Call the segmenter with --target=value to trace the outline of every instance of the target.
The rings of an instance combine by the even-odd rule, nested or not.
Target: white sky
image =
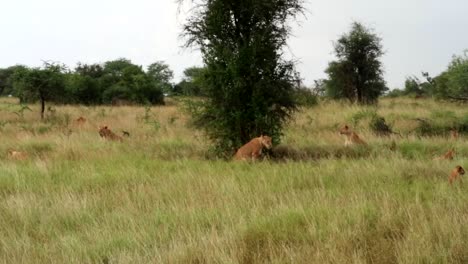
[[[184,42],[179,36],[186,13],[177,13],[178,6],[175,0],[0,0],[0,68],[18,64],[24,64],[30,66],[40,66],[43,60],[59,61],[73,67],[79,62],[90,63],[98,63],[123,57],[143,66],[162,59],[175,71],[175,81],[179,80],[185,68],[196,65],[201,65],[202,60],[198,52],[181,48]],[[325,77],[324,71],[329,61],[333,59],[333,41],[349,29],[351,22],[355,20],[372,26],[383,39],[383,44],[386,54],[383,59],[386,72],[385,76],[389,87],[401,87],[406,76],[414,74],[420,76],[420,71],[427,71],[434,76],[445,69],[454,54],[462,54],[463,50],[468,48],[468,1],[464,0],[319,0],[308,0],[306,6],[308,10],[306,17],[300,18],[300,25],[294,27],[294,37],[290,39],[289,49],[295,58],[300,61],[298,68],[307,86],[311,85],[314,79]]]

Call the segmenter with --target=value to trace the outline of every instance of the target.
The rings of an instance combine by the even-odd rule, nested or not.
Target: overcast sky
[[[169,64],[175,73],[175,81],[179,80],[185,68],[195,65],[201,65],[202,61],[199,52],[182,49],[183,40],[179,38],[181,27],[185,20],[186,12],[178,13],[178,6],[176,0],[0,0],[0,68],[18,64],[24,64],[30,66],[40,66],[43,60],[59,61],[73,67],[77,62],[98,63],[122,57],[130,59],[134,63],[145,66],[155,61],[162,60]],[[386,79],[390,88],[401,87],[407,75],[420,75],[420,71],[427,71],[433,76],[445,69],[454,54],[461,54],[468,46],[468,1],[464,0],[319,0],[309,0],[306,5],[308,12],[305,17],[300,18],[300,25],[294,26],[294,37],[290,38],[289,47],[290,55],[299,61],[298,68],[306,85],[311,85],[313,80],[325,77],[324,71],[329,61],[333,59],[333,41],[349,29],[352,21],[362,22],[372,27],[382,38],[386,54],[383,58]]]

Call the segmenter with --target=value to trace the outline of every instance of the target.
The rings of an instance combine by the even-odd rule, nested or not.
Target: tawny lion
[[[458,129],[453,128],[455,129],[451,129],[450,133],[451,137],[451,139],[454,139],[455,140],[459,138],[459,134],[457,130]]]
[[[17,160],[26,160],[28,158],[28,154],[27,152],[12,150],[8,150],[8,156],[10,159]]]
[[[123,138],[117,135],[108,128],[108,126],[102,126],[100,127],[99,128],[99,135],[103,138],[109,140],[115,141],[119,141],[122,142],[123,140]]]
[[[453,159],[455,155],[455,151],[456,150],[452,149],[448,151],[443,155],[438,157],[436,157],[432,160],[453,160]]]
[[[450,175],[449,178],[449,182],[450,184],[458,178],[460,178],[460,182],[461,180],[461,176],[465,174],[465,173],[464,169],[460,166],[458,165],[452,170]]]
[[[253,139],[251,141],[239,148],[234,157],[235,160],[250,160],[254,161],[258,159],[260,156],[264,147],[268,149],[272,149],[272,141],[271,137],[262,135],[261,136]]]
[[[85,118],[81,116],[75,120],[76,124],[80,126],[84,125],[86,122],[86,118]]]
[[[340,130],[339,132],[340,134],[345,136],[346,137],[345,142],[345,146],[353,145],[354,144],[362,145],[366,145],[368,144],[357,135],[359,134],[357,134],[350,129],[348,125],[344,125]]]

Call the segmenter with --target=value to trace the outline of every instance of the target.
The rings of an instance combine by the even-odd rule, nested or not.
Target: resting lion
[[[24,160],[28,159],[28,155],[29,156],[27,152],[20,151],[14,150],[8,150],[8,156],[10,159],[17,160]]]
[[[100,127],[99,128],[99,135],[103,138],[109,140],[115,141],[119,141],[122,142],[123,140],[123,138],[117,135],[108,128],[108,126],[102,126]]]

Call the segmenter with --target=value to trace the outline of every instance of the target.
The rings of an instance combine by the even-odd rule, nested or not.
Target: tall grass
[[[463,138],[455,142],[442,133],[435,136],[417,134],[418,118],[437,119],[440,115],[462,117],[468,112],[458,105],[427,100],[385,99],[377,109],[329,102],[301,110],[290,123],[283,139],[283,146],[290,150],[289,154],[268,159],[254,164],[211,159],[208,152],[210,145],[202,135],[188,126],[188,120],[177,104],[163,107],[105,107],[57,106],[54,117],[40,123],[36,105],[21,116],[13,113],[22,107],[10,100],[0,99],[1,139],[0,152],[0,262],[5,263],[468,263],[468,229],[467,206],[468,194],[465,185],[448,186],[448,173],[455,165],[467,165],[468,147]],[[385,118],[401,136],[378,137],[372,132],[365,117],[352,126],[368,144],[368,148],[345,148],[337,129],[359,112],[373,110]],[[129,131],[131,136],[122,143],[100,140],[96,127],[106,123],[114,132]],[[29,152],[29,159],[25,161],[12,160],[7,155],[8,148]],[[453,146],[457,154],[454,161],[432,161],[433,157],[442,154]],[[82,128],[72,121],[81,116],[87,117],[88,121]]]

